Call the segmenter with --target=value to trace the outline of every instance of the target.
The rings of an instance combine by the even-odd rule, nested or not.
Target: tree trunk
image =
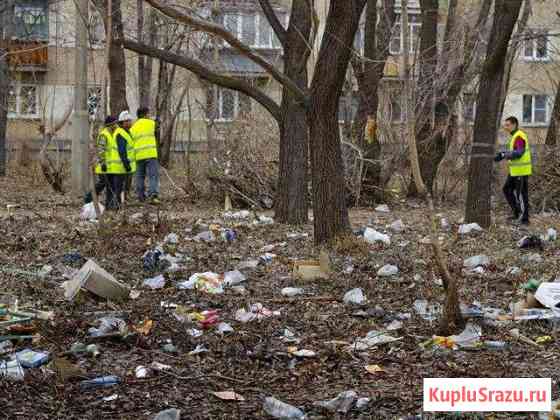
[[[354,59],[353,67],[358,84],[358,108],[352,126],[352,136],[359,147],[363,150],[364,158],[369,161],[365,163],[363,178],[364,193],[376,199],[383,200],[383,186],[381,180],[381,172],[382,166],[379,162],[381,149],[375,129],[371,137],[365,137],[365,130],[368,117],[377,123],[377,115],[379,103],[378,89],[389,53],[389,46],[392,28],[395,21],[394,0],[384,0],[378,20],[378,11],[377,0],[368,0],[366,8],[366,14],[364,36],[364,60]],[[367,186],[375,189],[368,194]]]
[[[546,146],[556,146],[558,142],[557,138],[558,134],[558,127],[560,127],[560,81],[557,86],[557,90],[554,105],[551,116],[549,127],[546,138]]]
[[[523,0],[496,0],[494,18],[486,58],[481,76],[477,101],[478,107],[475,120],[473,135],[474,140],[469,171],[469,178],[465,217],[466,223],[475,222],[484,227],[488,227],[491,223],[491,195],[493,160],[496,140],[498,115],[501,104],[501,90],[503,86],[505,64],[508,46]]]
[[[121,111],[129,109],[126,94],[127,90],[126,77],[126,62],[122,42],[124,38],[121,5],[121,0],[112,0],[111,4],[112,10],[112,23],[113,27],[111,32],[112,36],[110,47],[109,62],[110,84],[110,104],[111,114],[117,116]],[[107,1],[105,0],[105,11],[107,6]]]
[[[137,59],[138,61],[138,70],[137,74],[138,82],[138,98],[140,107],[149,106],[145,103],[146,97],[146,88],[144,76],[145,74],[145,65],[146,57],[142,55],[138,55]],[[137,0],[137,38],[139,42],[143,42],[144,22],[144,0]]]
[[[306,223],[308,219],[308,198],[307,194],[308,178],[309,143],[309,129],[307,123],[305,106],[287,88],[283,88],[281,108],[282,118],[280,125],[279,169],[275,205],[275,218],[277,222],[297,225]],[[290,24],[286,33],[286,41],[284,45],[284,72],[302,89],[307,88],[308,78],[306,62],[309,55],[307,41],[310,35],[312,23],[310,8],[300,2],[293,2]]]
[[[6,176],[6,171],[7,159],[6,155],[7,143],[7,127],[9,80],[9,73],[6,53],[6,49],[0,47],[0,176]],[[1,39],[0,42],[4,42]]]
[[[338,105],[348,66],[354,38],[366,0],[352,0],[343,2],[339,1],[330,2],[328,15],[311,86],[311,98],[308,113],[310,132],[311,165],[313,186],[314,238],[316,244],[332,241],[349,230],[349,219],[345,196],[345,184],[338,119]]]

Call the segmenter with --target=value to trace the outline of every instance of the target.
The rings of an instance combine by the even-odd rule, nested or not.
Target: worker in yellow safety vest
[[[134,147],[136,155],[137,168],[136,175],[136,192],[139,200],[143,202],[146,198],[145,189],[145,178],[148,177],[148,191],[147,198],[154,204],[159,204],[159,169],[158,152],[156,134],[156,122],[148,117],[149,109],[141,106],[137,112],[138,119],[132,126],[130,130],[131,135],[134,142]]]
[[[114,116],[110,115],[106,117],[103,127],[99,133],[96,140],[96,151],[95,149],[96,164],[94,169],[97,179],[94,187],[97,197],[106,188],[107,182],[107,178],[106,174],[107,170],[106,159],[108,147],[111,141],[116,126],[117,120]],[[87,204],[93,201],[93,195],[91,191],[86,193],[84,200],[85,204]]]
[[[133,141],[128,131],[132,122],[132,117],[128,111],[124,111],[119,114],[118,121],[118,125],[114,131],[109,144],[107,152],[106,164],[107,170],[107,183],[106,204],[107,210],[118,210],[122,204],[122,199],[121,195],[124,191],[127,175],[133,175],[136,170],[136,165]]]
[[[503,189],[504,194],[513,212],[511,220],[524,225],[529,225],[529,203],[528,180],[532,173],[532,166],[531,149],[529,143],[527,134],[519,128],[519,123],[517,117],[510,117],[505,120],[504,127],[505,131],[510,135],[507,152],[498,152],[494,160],[498,162],[505,159],[508,161],[508,176]]]

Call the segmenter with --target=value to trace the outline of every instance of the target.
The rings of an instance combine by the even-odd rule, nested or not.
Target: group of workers
[[[96,145],[96,162],[95,171],[97,178],[95,185],[95,191],[98,196],[105,190],[105,205],[107,210],[118,210],[121,206],[127,193],[133,176],[135,177],[135,183],[137,198],[141,201],[149,200],[153,204],[159,204],[159,166],[156,133],[156,122],[149,118],[149,110],[143,106],[137,110],[137,119],[133,124],[133,119],[128,110],[122,111],[118,117],[112,116],[107,116],[104,125],[97,138]],[[92,192],[86,194],[85,203],[92,202]],[[146,195],[146,176],[148,180],[148,190]]]

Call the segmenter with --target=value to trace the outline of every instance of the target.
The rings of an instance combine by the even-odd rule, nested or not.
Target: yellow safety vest
[[[511,137],[509,144],[509,152],[514,151],[515,139],[520,136],[525,142],[525,150],[523,155],[519,159],[513,160],[508,160],[509,172],[510,176],[527,176],[532,175],[532,168],[531,151],[529,143],[527,134],[521,130],[517,130]]]
[[[105,154],[104,159],[106,163],[108,153],[107,152],[111,139],[112,136],[108,128],[103,128],[103,129],[99,134],[97,141],[97,147],[99,148],[100,139],[105,136]],[[103,172],[100,164],[98,162],[95,167],[95,173],[98,174],[102,174],[105,172]]]
[[[155,135],[156,121],[146,118],[139,118],[133,125],[130,130],[131,135],[134,142],[134,146],[136,154],[136,160],[157,159],[158,157],[157,144]]]
[[[120,126],[114,132],[107,150],[107,174],[119,174],[134,173],[136,170],[136,162],[132,138],[128,132]],[[131,171],[127,172],[118,152],[118,147],[117,136],[120,135],[126,139],[126,149],[128,158],[130,163]]]

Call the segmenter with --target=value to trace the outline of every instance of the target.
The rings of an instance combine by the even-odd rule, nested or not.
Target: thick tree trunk
[[[7,115],[9,84],[9,76],[6,52],[5,48],[0,48],[0,176],[5,176],[6,172],[7,156],[6,158],[7,140]]]
[[[379,161],[381,149],[375,130],[371,138],[364,136],[368,117],[373,119],[377,124],[377,115],[379,103],[378,90],[388,56],[391,31],[395,21],[394,0],[384,0],[378,20],[378,11],[377,0],[367,0],[364,34],[364,58],[358,62],[357,58],[353,60],[353,68],[358,84],[358,108],[352,126],[352,135],[359,147],[363,150],[364,158],[368,160],[365,164],[363,178],[364,195],[383,200],[383,187],[381,180],[381,170],[382,166]],[[373,192],[367,189],[373,188]]]
[[[308,218],[308,198],[307,194],[309,150],[309,129],[307,123],[305,106],[286,88],[283,89],[281,108],[282,120],[279,124],[280,130],[279,171],[275,203],[275,218],[278,222],[296,225],[306,223]],[[310,8],[300,2],[293,2],[290,24],[285,34],[284,53],[284,73],[301,88],[306,89],[308,82],[307,66],[308,50],[307,41],[310,35],[312,23]]]
[[[560,81],[557,87],[557,90],[555,100],[551,116],[549,128],[547,132],[546,143],[547,146],[556,146],[558,143],[558,138],[559,133],[557,128],[560,127]]]
[[[493,160],[497,130],[497,120],[501,104],[501,89],[503,88],[505,61],[509,42],[521,8],[522,0],[496,0],[493,25],[488,46],[488,50],[482,74],[481,73],[477,104],[478,108],[475,120],[473,137],[475,141],[473,145],[469,170],[469,178],[465,217],[466,222],[475,222],[484,227],[488,227],[491,222],[491,195]]]
[[[338,104],[350,58],[352,44],[366,0],[353,0],[349,1],[331,1],[328,15],[311,86],[311,101],[308,113],[310,133],[311,164],[313,185],[314,239],[317,244],[333,241],[336,237],[348,231],[349,221],[345,195],[345,184],[338,119]]]
[[[109,61],[110,85],[110,106],[111,114],[117,115],[124,110],[129,110],[126,94],[127,90],[126,77],[126,62],[122,42],[124,38],[121,5],[121,0],[112,0],[111,4],[112,10],[112,38],[110,46]],[[105,0],[105,11],[107,6],[107,1]]]

